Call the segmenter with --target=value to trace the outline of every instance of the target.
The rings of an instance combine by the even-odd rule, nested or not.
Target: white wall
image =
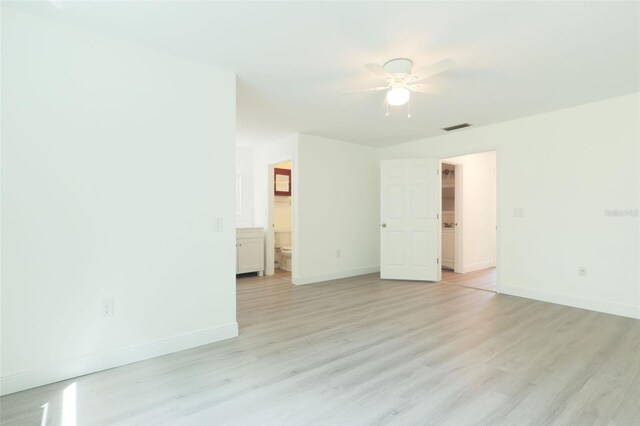
[[[494,151],[449,158],[447,161],[457,164],[456,174],[460,173],[461,181],[461,200],[455,200],[461,203],[462,215],[456,219],[459,225],[455,230],[462,233],[462,272],[464,273],[495,266],[496,262],[496,155]]]
[[[206,343],[236,335],[234,261],[234,183],[235,75],[154,51],[68,27],[3,7],[2,20],[2,352],[2,391],[6,393]],[[103,298],[115,298],[115,317],[103,318],[99,309]],[[215,217],[224,219],[224,231],[214,232]]]
[[[294,208],[297,199],[298,227],[294,229],[294,258],[294,283],[303,284],[379,271],[379,158],[377,149],[336,140],[301,134],[299,140],[297,167],[297,190],[294,196]]]
[[[249,227],[253,227],[254,219],[254,180],[253,173],[254,169],[253,160],[253,149],[248,147],[236,147],[236,175],[241,177],[241,188],[240,204],[241,210],[239,215],[236,215],[236,228]]]
[[[640,95],[633,94],[540,115],[381,149],[382,158],[448,157],[497,149],[498,216],[498,283],[500,292],[633,317],[640,317],[639,228],[637,212],[640,195]],[[579,276],[577,272],[580,265],[588,268],[588,276]],[[606,210],[620,210],[622,216],[606,216]],[[514,217],[514,208],[523,208],[524,217]]]

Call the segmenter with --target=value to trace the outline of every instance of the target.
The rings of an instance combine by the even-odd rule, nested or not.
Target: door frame
[[[274,193],[274,171],[275,165],[285,162],[290,161],[292,167],[291,172],[295,178],[297,173],[294,169],[295,165],[293,156],[286,156],[286,157],[276,161],[271,160],[267,166],[267,219],[265,225],[265,276],[273,276],[275,273],[275,234],[273,225],[275,196]],[[294,239],[294,233],[297,233],[297,212],[294,206],[297,189],[293,179],[291,179],[291,209],[292,269],[291,274],[293,278],[297,263],[293,260],[296,252],[296,245]]]
[[[496,192],[496,256],[495,260],[496,274],[496,293],[501,293],[501,269],[499,266],[501,263],[500,225],[502,218],[500,204],[502,189],[502,181],[500,173],[501,157],[502,156],[500,148],[496,146],[489,146],[482,148],[474,148],[457,150],[453,150],[445,154],[441,152],[438,157],[441,163],[450,158],[489,152],[495,152],[496,158],[495,174]],[[454,272],[463,271],[463,245],[462,238],[464,225],[463,221],[462,207],[463,186],[462,182],[463,170],[463,166],[451,161],[447,161],[447,163],[456,165],[455,195],[456,199],[455,211],[456,219],[461,229],[460,233],[456,228],[456,247]],[[442,254],[442,227],[440,227],[440,259]],[[440,201],[442,198],[442,190],[440,184]],[[458,167],[460,167],[461,172],[458,176]],[[459,222],[458,217],[462,218]],[[457,202],[460,198],[460,203]],[[457,262],[460,258],[460,263]]]

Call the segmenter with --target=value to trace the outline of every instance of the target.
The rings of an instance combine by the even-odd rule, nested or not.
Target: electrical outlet
[[[587,268],[583,266],[578,268],[578,275],[583,276],[587,276]]]
[[[114,315],[114,300],[111,298],[107,299],[103,299],[101,303],[101,308],[102,316],[105,317],[113,317]]]
[[[336,258],[340,258],[341,256],[341,251],[342,250],[338,249],[336,251]]]
[[[215,218],[214,221],[214,232],[222,232],[223,230],[223,219],[221,218]]]

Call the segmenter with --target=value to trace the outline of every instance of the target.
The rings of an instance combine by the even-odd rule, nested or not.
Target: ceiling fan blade
[[[370,63],[363,66],[373,73],[380,77],[385,79],[393,76],[391,76],[391,75],[382,65],[374,63]]]
[[[428,94],[433,94],[433,87],[432,85],[424,84],[408,84],[406,87],[413,92]]]
[[[435,75],[449,70],[455,67],[456,63],[455,61],[449,58],[446,58],[431,65],[425,68],[419,70],[411,74],[413,78],[412,82],[417,82],[422,81],[431,77]]]
[[[383,86],[375,87],[364,89],[352,91],[340,94],[343,95],[348,95],[362,93],[376,91],[380,91],[388,89],[390,87],[388,84],[387,86]]]

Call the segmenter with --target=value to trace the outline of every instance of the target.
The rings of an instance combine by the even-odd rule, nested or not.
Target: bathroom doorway
[[[497,292],[496,268],[497,258],[497,160],[496,150],[441,159],[441,252],[442,282],[489,291]]]
[[[292,204],[293,198],[292,161],[289,160],[274,164],[270,168],[269,220],[272,238],[268,238],[267,254],[266,258],[268,271],[272,269],[274,275],[291,279],[293,266],[292,257],[292,247],[293,213]]]

